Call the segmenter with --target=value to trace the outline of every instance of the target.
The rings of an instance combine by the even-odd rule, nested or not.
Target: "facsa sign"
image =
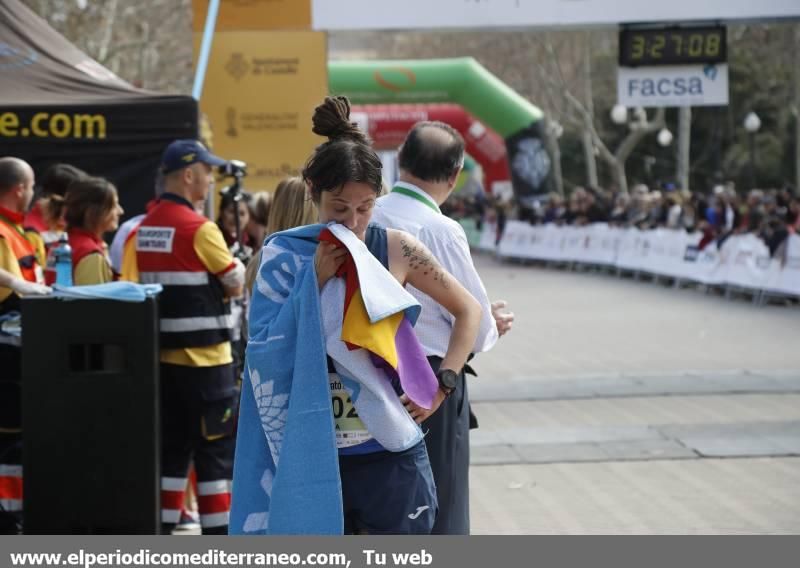
[[[618,73],[618,103],[627,107],[669,107],[692,106],[718,106],[727,105],[729,100],[728,87],[728,64],[706,65],[643,67],[634,68],[620,67]]]

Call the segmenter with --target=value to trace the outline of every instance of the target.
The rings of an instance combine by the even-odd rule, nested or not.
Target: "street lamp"
[[[670,130],[666,128],[662,128],[659,132],[657,136],[657,140],[659,144],[663,147],[667,147],[672,143],[673,139],[673,135]]]
[[[610,116],[612,120],[615,124],[621,125],[626,123],[628,118],[628,111],[625,106],[620,104],[616,104],[610,111]]]
[[[747,115],[744,120],[743,126],[748,133],[749,143],[749,167],[750,189],[754,189],[756,185],[756,166],[755,143],[755,137],[761,126],[761,121],[757,114],[751,111]]]
[[[564,130],[563,126],[557,121],[551,119],[548,123],[549,132],[555,139],[559,139],[562,137]]]

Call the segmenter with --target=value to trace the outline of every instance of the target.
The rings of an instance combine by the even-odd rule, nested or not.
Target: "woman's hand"
[[[335,275],[346,259],[349,252],[345,247],[339,247],[332,243],[320,242],[315,255],[315,267],[320,291],[327,281]]]
[[[442,403],[446,397],[444,393],[441,389],[437,389],[433,404],[430,410],[424,408],[418,405],[408,398],[407,394],[403,394],[400,399],[406,409],[417,424],[420,424],[434,413]]]

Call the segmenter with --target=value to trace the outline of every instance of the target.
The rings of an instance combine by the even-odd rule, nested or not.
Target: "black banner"
[[[523,207],[529,209],[533,207],[533,201],[543,196],[549,191],[552,166],[552,161],[547,148],[546,138],[543,132],[545,121],[540,120],[506,138],[506,143],[514,195],[518,203]]]

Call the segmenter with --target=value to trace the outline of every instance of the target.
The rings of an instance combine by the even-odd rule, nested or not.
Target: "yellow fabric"
[[[355,290],[343,322],[341,339],[346,342],[363,348],[382,358],[396,370],[398,365],[398,357],[395,340],[398,328],[404,316],[403,311],[383,319],[374,324],[370,322],[362,297],[360,290]]]
[[[32,230],[26,230],[25,235],[27,239],[34,247],[37,263],[42,267],[46,266],[47,254],[43,237],[36,231]]]
[[[87,254],[83,259],[81,259],[74,270],[73,279],[73,283],[78,286],[87,285],[101,284],[113,281],[113,274],[108,258],[98,252]]]
[[[139,274],[135,248],[136,240],[135,231],[132,231],[123,249],[123,258],[121,268],[120,280],[132,282],[139,282]]]
[[[203,264],[210,273],[217,275],[228,270],[233,262],[233,257],[225,242],[224,238],[219,228],[215,223],[208,221],[201,226],[194,235],[194,249]]]
[[[23,278],[19,268],[19,264],[13,251],[10,245],[5,238],[0,237],[0,267],[18,278]],[[0,302],[5,301],[13,292],[10,288],[4,287],[0,287]]]
[[[160,355],[160,362],[193,367],[206,367],[227,364],[233,362],[230,342],[225,342],[214,345],[194,348],[170,349],[162,349]]]

